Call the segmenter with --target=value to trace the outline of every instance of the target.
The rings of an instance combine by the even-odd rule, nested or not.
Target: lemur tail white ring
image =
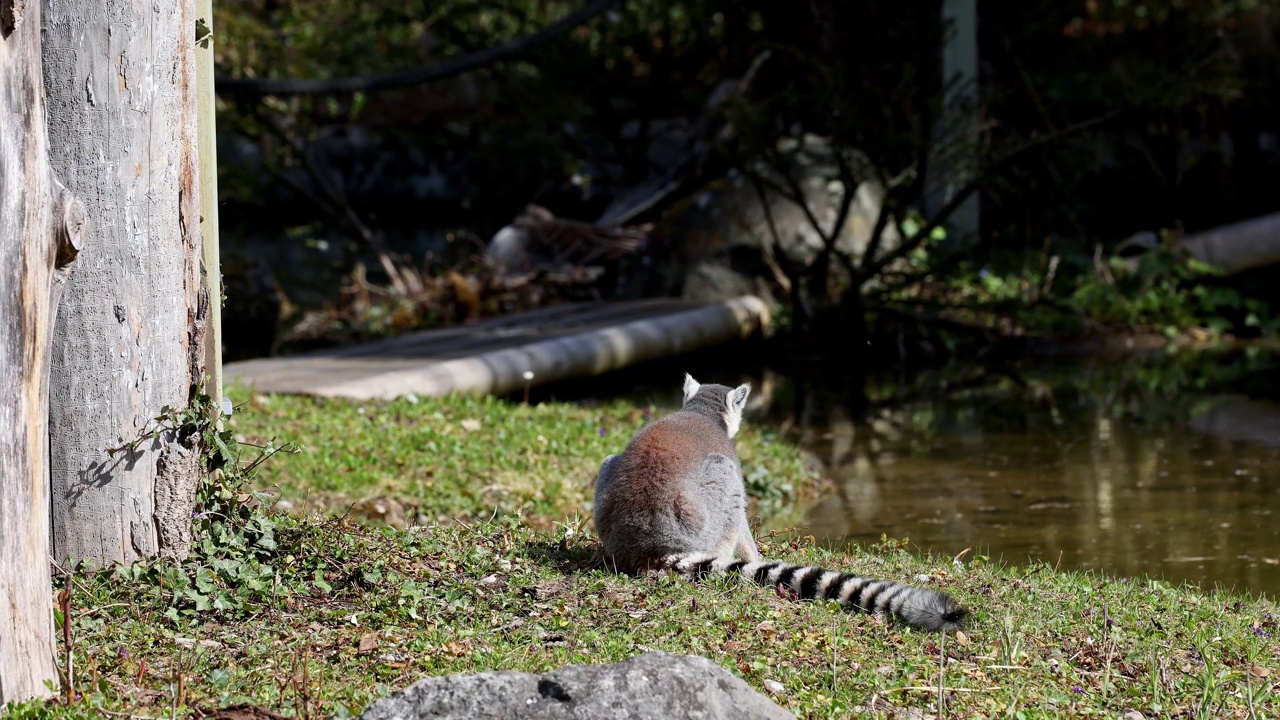
[[[700,553],[666,556],[664,565],[683,575],[696,578],[710,574],[734,572],[758,584],[768,587],[785,586],[803,600],[827,599],[836,601],[849,608],[872,614],[893,614],[917,629],[940,632],[955,629],[967,613],[947,595],[939,591],[891,581],[868,578],[812,566],[801,566],[783,562],[762,560],[752,562]]]

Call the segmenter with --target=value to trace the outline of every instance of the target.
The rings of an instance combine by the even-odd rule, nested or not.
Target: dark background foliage
[[[363,93],[266,95],[219,86],[220,187],[229,283],[272,284],[290,303],[305,307],[335,301],[342,279],[362,257],[380,280],[361,233],[371,233],[430,275],[461,267],[530,201],[565,217],[592,221],[622,189],[633,187],[654,170],[653,129],[696,121],[720,81],[739,77],[764,50],[770,53],[748,93],[733,103],[734,141],[717,146],[686,195],[760,156],[781,137],[812,133],[866,154],[885,180],[906,179],[892,201],[903,213],[919,208],[940,106],[952,87],[938,70],[945,36],[939,2],[711,0],[623,0],[600,16],[513,58],[429,84]],[[971,152],[996,169],[983,178],[981,233],[931,270],[955,280],[986,266],[1003,273],[1040,272],[1050,254],[1063,258],[1059,287],[1094,271],[1093,254],[1140,230],[1193,231],[1280,210],[1280,112],[1279,3],[1262,0],[1110,0],[999,2],[978,3],[982,134]],[[527,36],[582,6],[576,3],[535,0],[424,3],[401,0],[222,0],[216,4],[216,64],[221,78],[331,78],[373,76],[413,67],[438,65]],[[1232,287],[1271,304],[1266,284],[1245,278]],[[415,325],[449,319],[418,314]]]

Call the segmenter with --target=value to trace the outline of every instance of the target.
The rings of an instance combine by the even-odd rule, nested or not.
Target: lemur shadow
[[[526,556],[543,566],[553,569],[559,574],[567,576],[579,575],[598,570],[613,571],[605,557],[599,541],[594,539],[586,542],[567,543],[564,539],[555,542],[543,540],[533,541],[526,544],[525,549]]]
[[[595,538],[570,544],[563,539],[557,542],[537,541],[526,543],[525,550],[527,557],[544,566],[554,570],[565,578],[600,572],[607,574],[634,577],[655,577],[668,575],[672,570],[654,563],[629,571],[618,567],[607,557],[599,540]]]

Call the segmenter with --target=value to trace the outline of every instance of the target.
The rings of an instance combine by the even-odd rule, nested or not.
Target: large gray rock
[[[858,263],[869,245],[882,209],[885,191],[874,166],[867,154],[851,149],[833,148],[827,140],[810,134],[799,138],[785,137],[777,143],[777,161],[753,163],[752,172],[768,179],[767,187],[787,187],[789,177],[804,201],[803,207],[785,194],[766,189],[763,199],[747,174],[735,171],[710,184],[666,212],[651,231],[651,249],[647,254],[654,265],[644,291],[649,295],[683,295],[689,299],[720,300],[735,296],[746,288],[773,304],[767,286],[778,280],[768,262],[799,268],[810,266],[824,249],[824,241],[813,220],[827,233],[835,226],[847,191],[853,194],[835,246]],[[881,253],[901,245],[896,222],[885,225],[878,246]],[[850,170],[847,178],[841,171],[841,164]]]
[[[369,705],[360,720],[487,719],[696,720],[794,720],[794,716],[748,686],[744,681],[703,657],[651,652],[611,665],[572,665],[543,675],[506,671],[427,678]]]

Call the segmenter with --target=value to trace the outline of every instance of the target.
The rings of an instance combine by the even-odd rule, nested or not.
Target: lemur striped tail
[[[683,575],[697,577],[719,572],[735,572],[763,586],[770,587],[785,586],[803,600],[831,599],[847,607],[869,613],[894,614],[916,629],[939,632],[956,629],[967,612],[947,595],[937,591],[896,582],[866,578],[812,566],[800,566],[782,562],[760,560],[751,562],[696,553],[667,556],[662,564]]]

